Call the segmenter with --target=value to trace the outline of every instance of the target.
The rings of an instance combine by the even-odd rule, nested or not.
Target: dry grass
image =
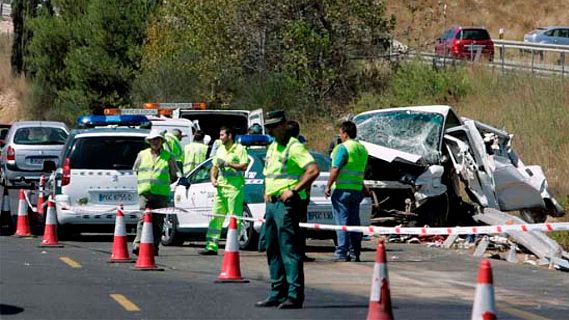
[[[25,118],[25,112],[22,112],[23,108],[23,103],[29,91],[29,83],[22,77],[14,77],[11,71],[10,63],[11,47],[11,37],[6,34],[0,34],[0,122],[11,122],[23,119]]]
[[[512,40],[522,40],[524,34],[539,26],[556,25],[567,25],[569,20],[569,1],[543,0],[507,1],[483,0],[393,0],[387,2],[388,12],[394,14],[397,19],[397,26],[395,32],[396,39],[414,45],[423,45],[432,44],[437,37],[447,28],[454,25],[475,26],[485,26],[494,38],[498,38],[499,28],[505,28],[504,38]],[[446,2],[446,15],[443,14],[443,7]]]

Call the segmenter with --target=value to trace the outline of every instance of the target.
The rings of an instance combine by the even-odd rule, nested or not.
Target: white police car
[[[72,130],[67,140],[60,157],[60,165],[57,171],[55,199],[57,204],[57,217],[60,230],[60,236],[64,237],[69,235],[71,231],[91,231],[102,229],[111,230],[115,222],[116,205],[122,204],[127,212],[125,221],[128,226],[134,226],[137,221],[135,213],[128,213],[128,210],[138,210],[137,178],[132,170],[133,164],[139,152],[148,147],[144,139],[149,131],[138,127],[149,125],[147,117],[141,116],[83,116],[78,119],[78,126],[86,129]]]
[[[210,158],[186,175],[186,179],[181,179],[174,192],[174,202],[175,206],[195,213],[167,216],[164,226],[164,232],[162,238],[162,244],[167,245],[181,244],[185,239],[204,239],[206,234],[212,210],[213,200],[216,191],[210,182],[209,173],[212,166],[212,159]],[[271,140],[270,136],[260,135],[244,135],[235,139],[242,144],[248,145],[249,165],[245,173],[244,217],[263,218],[265,211],[265,203],[263,198],[264,180],[263,170],[267,148],[252,145],[267,145]],[[310,203],[308,210],[308,223],[335,224],[330,198],[325,198],[324,193],[329,175],[330,165],[329,158],[322,153],[311,151],[321,171],[320,176],[312,183]],[[245,221],[239,236],[240,249],[250,249],[255,248],[260,228],[262,223]],[[366,226],[370,224],[371,204],[370,198],[364,198],[360,207],[360,216],[361,224]],[[308,233],[311,238],[335,238],[335,232],[317,231]],[[228,219],[225,220],[225,228],[228,223]]]

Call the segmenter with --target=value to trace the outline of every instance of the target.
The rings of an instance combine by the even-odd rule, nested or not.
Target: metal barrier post
[[[505,47],[503,43],[500,48],[500,52],[501,64],[502,72],[504,75],[505,71]]]
[[[562,78],[564,78],[565,70],[565,52],[561,52],[560,56],[561,70],[561,74]]]

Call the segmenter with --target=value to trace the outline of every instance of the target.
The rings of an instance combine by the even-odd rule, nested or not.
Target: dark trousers
[[[304,286],[303,255],[301,251],[302,238],[300,232],[299,224],[302,204],[300,199],[296,196],[286,203],[279,201],[267,203],[266,210],[266,221],[263,227],[266,243],[266,248],[267,260],[269,267],[271,287],[270,299],[282,301],[288,298],[301,303],[304,301]]]

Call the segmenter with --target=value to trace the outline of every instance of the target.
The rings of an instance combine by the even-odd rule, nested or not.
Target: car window
[[[212,160],[210,159],[200,165],[196,170],[193,171],[191,177],[190,175],[189,180],[191,184],[202,183],[210,182],[210,172],[212,165]]]
[[[559,32],[558,37],[569,38],[569,29],[559,29]]]
[[[50,127],[27,127],[23,128],[19,128],[15,133],[14,138],[14,143],[18,144],[27,145],[63,145],[68,135],[64,130],[60,128]]]
[[[6,137],[8,130],[9,132],[9,128],[0,128],[0,140],[6,139],[4,138]]]
[[[554,30],[550,30],[544,33],[544,35],[549,36],[550,36],[550,37],[554,35],[555,29]]]
[[[466,40],[489,40],[490,36],[488,32],[484,29],[463,29],[462,32],[461,39]]]
[[[310,152],[311,154],[314,158],[321,172],[329,172],[330,170],[330,158],[320,153],[314,152]]]
[[[78,138],[73,145],[70,155],[70,165],[72,169],[114,170],[127,170],[132,169],[135,160],[139,152],[147,147],[143,137],[117,137],[109,136],[107,137],[88,137]]]

